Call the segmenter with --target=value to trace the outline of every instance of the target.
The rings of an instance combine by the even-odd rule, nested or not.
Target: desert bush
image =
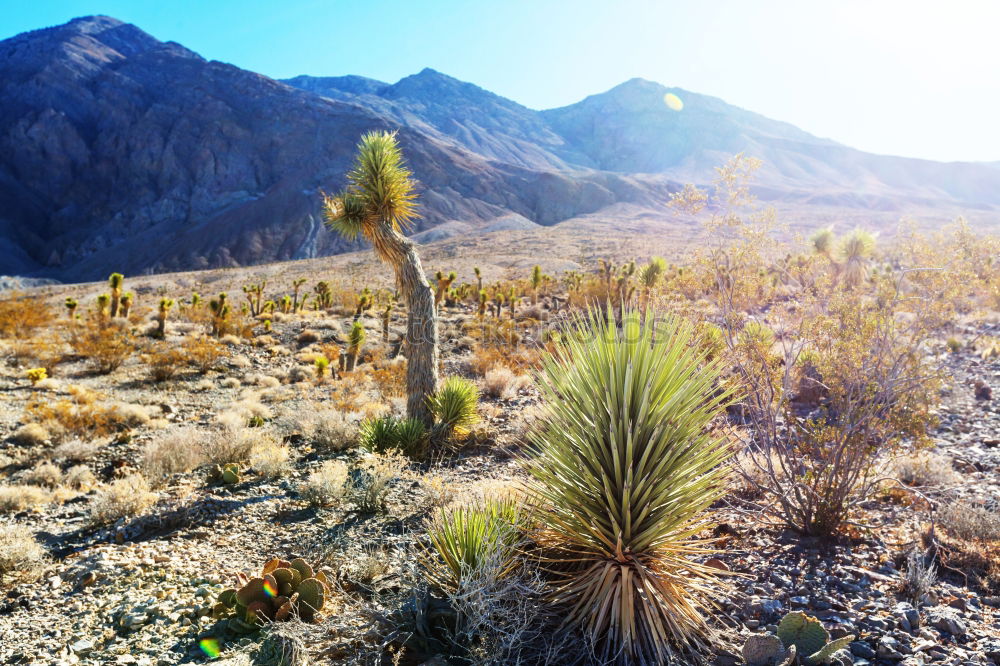
[[[296,342],[301,346],[305,346],[316,343],[321,339],[319,333],[311,329],[305,328],[296,337]]]
[[[89,508],[89,517],[92,524],[96,526],[108,525],[120,520],[140,515],[156,502],[157,495],[151,491],[148,482],[140,473],[135,473],[116,480],[103,488],[93,499]]]
[[[98,453],[100,449],[100,445],[96,442],[92,440],[73,439],[58,445],[52,451],[52,457],[57,460],[64,460],[74,462],[80,462],[93,459]]]
[[[41,446],[51,439],[51,433],[43,426],[37,423],[27,423],[14,431],[10,438],[14,443],[26,446]]]
[[[187,356],[182,349],[177,348],[171,344],[161,344],[147,348],[142,358],[150,373],[150,378],[155,382],[164,382],[174,377],[188,362]]]
[[[0,580],[6,581],[11,578],[17,577],[32,578],[43,568],[46,560],[45,551],[35,538],[31,530],[26,525],[11,524],[9,525],[0,525]]]
[[[358,426],[356,421],[350,419],[343,411],[318,407],[306,409],[298,417],[294,425],[309,442],[318,450],[326,452],[337,452],[352,448],[357,445],[358,437]]]
[[[181,349],[189,364],[202,372],[206,372],[217,367],[221,360],[229,356],[229,350],[221,343],[206,335],[186,336],[181,344]]]
[[[51,502],[52,494],[47,490],[37,486],[25,485],[0,485],[0,512],[7,513],[17,513]]]
[[[275,479],[287,475],[291,470],[291,453],[288,446],[279,444],[275,441],[271,441],[256,448],[252,453],[249,460],[251,467],[263,477],[269,479]]]
[[[499,366],[507,367],[516,373],[523,373],[531,371],[539,367],[540,353],[538,349],[531,347],[500,344],[478,344],[473,350],[473,355],[469,362],[470,369],[476,376],[483,376],[491,370]]]
[[[67,470],[63,479],[64,485],[74,490],[86,490],[96,485],[97,479],[88,466],[80,464],[74,466]]]
[[[359,469],[360,474],[352,491],[352,498],[355,505],[360,512],[370,514],[386,512],[388,495],[392,482],[400,477],[407,467],[406,459],[398,453],[391,452],[386,454],[372,454],[360,464]]]
[[[523,375],[516,374],[506,366],[495,366],[486,372],[482,380],[483,392],[488,396],[505,400],[510,400],[516,397],[518,391],[530,383],[530,379]]]
[[[52,321],[53,315],[48,305],[39,298],[32,298],[20,293],[10,293],[0,300],[0,338],[11,338],[25,340],[31,338],[36,330]]]
[[[207,461],[213,464],[221,466],[230,463],[237,463],[248,462],[255,452],[276,444],[277,440],[276,434],[268,428],[251,428],[244,425],[226,425],[211,432],[201,440],[202,444],[201,451]]]
[[[81,326],[73,329],[68,341],[75,354],[87,360],[98,374],[109,374],[121,366],[135,351],[137,347],[134,336],[128,328],[118,325],[108,325],[97,319],[91,319]]]
[[[154,486],[158,486],[173,474],[188,472],[207,462],[203,446],[206,435],[194,427],[189,426],[170,430],[157,436],[145,446],[142,456],[141,467],[143,474]]]
[[[311,473],[299,487],[299,493],[306,502],[314,506],[339,506],[344,500],[348,492],[348,486],[349,472],[346,463],[339,461],[325,461],[317,470]]]
[[[703,512],[724,493],[730,445],[708,429],[729,400],[729,392],[718,389],[719,363],[704,364],[692,345],[693,329],[675,318],[661,321],[627,309],[619,327],[610,311],[606,318],[595,311],[569,331],[559,352],[545,355],[539,383],[545,410],[532,430],[528,471],[532,479],[529,491],[541,529],[536,539],[547,551],[547,567],[554,571],[552,594],[568,608],[566,619],[593,641],[600,656],[659,664],[708,647],[704,638],[708,628],[700,607],[719,571],[689,559],[705,545],[694,536],[708,524]]]
[[[459,377],[448,377],[437,392],[428,399],[431,411],[437,421],[454,433],[461,434],[468,432],[469,428],[478,422],[477,410],[479,395],[478,388],[469,380]]]
[[[25,410],[26,418],[42,424],[54,439],[61,439],[68,436],[81,437],[103,437],[148,423],[150,419],[150,409],[144,406],[126,403],[106,403],[98,401],[95,395],[83,389],[70,386],[72,400],[49,401],[36,399],[29,400]]]
[[[1000,542],[1000,511],[959,501],[943,504],[939,510],[936,517],[938,523],[946,532],[959,539],[967,541]]]
[[[22,480],[26,483],[37,486],[53,489],[61,485],[63,478],[62,470],[57,466],[51,463],[46,462],[38,465],[23,475]]]
[[[910,455],[900,456],[890,462],[887,472],[905,485],[916,487],[944,487],[956,485],[961,481],[960,475],[952,469],[951,461],[947,457],[926,452],[920,452]]]
[[[220,382],[220,386],[223,388],[233,389],[240,388],[241,384],[240,380],[235,377],[226,377]]]

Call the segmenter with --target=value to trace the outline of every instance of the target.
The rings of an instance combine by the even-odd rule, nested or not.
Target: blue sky
[[[711,95],[817,134],[872,152],[946,160],[1000,160],[1000,133],[995,128],[1000,99],[1000,51],[994,34],[1000,22],[1000,2],[961,0],[925,2],[921,0],[697,0],[682,2],[646,0],[492,0],[177,0],[4,0],[0,18],[0,38],[89,14],[107,14],[136,24],[159,39],[176,41],[208,57],[279,78],[300,74],[327,75],[359,74],[392,82],[428,66],[538,109],[566,105],[637,76]]]

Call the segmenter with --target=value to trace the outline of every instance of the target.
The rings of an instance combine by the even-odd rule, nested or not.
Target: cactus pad
[[[778,627],[778,635],[786,647],[795,645],[799,653],[803,655],[811,655],[822,650],[829,641],[829,634],[819,621],[801,612],[790,612],[782,619]]]
[[[325,602],[326,592],[325,586],[319,581],[313,578],[309,578],[302,581],[298,588],[299,601],[298,608],[301,616],[305,619],[311,619],[314,613],[322,610]]]
[[[228,608],[233,608],[237,601],[237,591],[233,588],[227,588],[218,594],[217,601]]]
[[[742,648],[742,656],[748,666],[768,666],[785,655],[786,649],[780,638],[770,634],[757,634],[747,637]]]
[[[248,606],[255,601],[260,601],[267,602],[268,596],[264,589],[265,581],[263,578],[253,578],[236,592],[236,596],[238,603],[244,606]]]
[[[296,558],[290,562],[290,568],[295,570],[301,575],[301,581],[313,577],[313,569],[303,558]]]
[[[849,635],[833,641],[829,643],[819,650],[808,657],[807,663],[811,665],[828,664],[835,653],[846,648],[854,638],[854,635]]]

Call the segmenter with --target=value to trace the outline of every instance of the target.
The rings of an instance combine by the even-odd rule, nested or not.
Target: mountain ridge
[[[397,129],[407,157],[419,180],[423,217],[412,232],[429,239],[513,225],[550,225],[623,204],[654,213],[666,225],[685,224],[663,205],[681,181],[707,182],[716,166],[738,151],[764,158],[759,190],[767,199],[801,207],[852,208],[870,206],[897,212],[967,208],[993,213],[1000,204],[1000,171],[995,164],[947,164],[867,154],[710,97],[636,78],[561,108],[538,111],[427,67],[392,84],[361,76],[323,77],[300,76],[281,81],[203,57],[177,43],[160,41],[131,24],[98,15],[0,40],[0,274],[91,280],[116,269],[136,273],[243,265],[325,255],[358,248],[321,229],[320,192],[339,189],[361,132],[376,129]],[[662,101],[668,91],[684,99],[684,111],[671,111]]]

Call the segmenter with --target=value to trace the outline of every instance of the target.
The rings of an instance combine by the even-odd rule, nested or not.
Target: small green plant
[[[98,296],[96,301],[97,313],[98,319],[102,322],[108,318],[108,309],[111,298],[108,293],[103,293]]]
[[[268,622],[277,622],[299,619],[308,622],[317,621],[330,595],[329,578],[324,571],[316,571],[305,559],[297,558],[290,561],[273,558],[264,565],[260,576],[251,577],[241,573],[237,575],[236,586],[221,591],[212,610],[214,618],[221,619],[230,616],[226,626],[236,634],[247,634],[255,632]]]
[[[791,666],[796,656],[796,649],[794,645],[789,648],[785,647],[780,638],[772,634],[754,634],[746,638],[742,648],[742,655],[746,666]]]
[[[952,354],[957,353],[961,350],[962,344],[957,338],[953,337],[949,337],[946,343],[947,347]]]
[[[426,428],[421,421],[414,419],[398,419],[392,416],[367,419],[360,424],[359,445],[370,452],[383,454],[396,450],[411,459],[420,460],[426,456],[429,440]]]
[[[78,306],[78,301],[71,297],[66,297],[64,304],[68,312],[68,316],[71,320],[75,318],[75,314]]]
[[[346,363],[347,363],[346,370],[351,371],[355,368],[360,351],[366,339],[366,333],[363,324],[359,321],[354,321],[348,336],[348,341]]]
[[[429,400],[431,410],[438,422],[454,434],[466,434],[471,426],[478,422],[477,408],[479,397],[479,391],[475,384],[467,379],[458,377],[449,377],[442,386]]]
[[[33,385],[37,385],[41,381],[48,377],[47,371],[43,366],[38,368],[31,368],[26,371],[26,376]]]
[[[122,318],[128,318],[134,301],[134,294],[131,292],[126,292],[121,296],[119,314]]]
[[[796,611],[785,614],[778,626],[777,635],[783,645],[793,656],[797,653],[800,661],[808,666],[817,666],[831,663],[835,653],[846,648],[855,636],[850,635],[831,641],[829,632],[823,627],[820,621],[801,612]]]
[[[236,463],[228,463],[223,465],[216,465],[211,471],[210,477],[214,480],[222,483],[226,485],[238,484],[242,480],[240,466]]]
[[[525,514],[514,500],[493,500],[470,506],[444,507],[428,527],[430,546],[423,551],[421,559],[428,582],[445,592],[452,592],[461,589],[464,578],[476,576],[483,565],[499,566],[502,572],[508,572],[513,568],[524,522]]]
[[[322,380],[325,375],[330,362],[326,356],[321,356],[314,358],[314,364],[317,380]]]
[[[165,324],[168,311],[174,304],[173,299],[167,298],[160,298],[157,314],[157,328],[153,336],[162,340],[165,336]]]

